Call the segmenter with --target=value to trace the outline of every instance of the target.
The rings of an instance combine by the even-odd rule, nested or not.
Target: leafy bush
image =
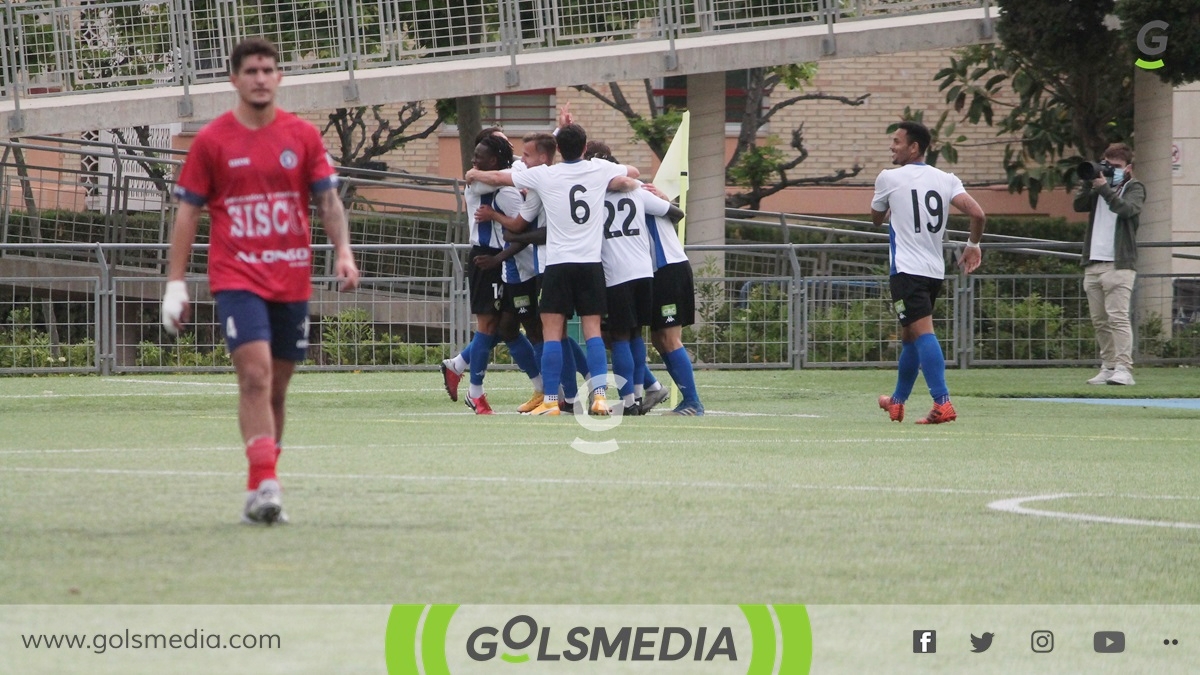
[[[405,366],[438,364],[453,353],[454,347],[448,344],[432,345],[405,342],[402,336],[389,333],[377,334],[369,312],[361,308],[349,308],[334,316],[325,317],[322,325],[320,350],[323,364],[350,366]],[[505,347],[501,344],[494,353],[492,363],[512,363]]]
[[[1137,327],[1137,349],[1140,355],[1171,359],[1184,358],[1195,358],[1200,356],[1200,322],[1174,327],[1171,338],[1167,338],[1162,317],[1156,313],[1151,313]]]
[[[195,333],[185,333],[180,335],[175,344],[163,345],[148,341],[139,342],[136,365],[147,367],[229,367],[232,362],[223,342],[218,343],[211,351],[202,351],[196,343]]]
[[[807,360],[815,362],[827,362],[838,363],[893,360],[898,358],[900,345],[899,334],[899,325],[891,308],[886,301],[875,299],[858,301],[842,304],[833,304],[813,311],[808,318],[809,332]]]
[[[976,311],[975,357],[984,360],[1039,360],[1095,358],[1094,334],[1089,320],[1071,320],[1062,305],[1043,300],[1037,291],[1023,297],[1000,296],[993,281],[982,285]]]
[[[51,344],[50,335],[35,326],[32,319],[32,310],[28,308],[18,308],[11,311],[8,322],[10,326],[0,332],[0,368],[68,368],[93,367],[96,362],[96,351],[94,341],[87,337],[74,344]]]

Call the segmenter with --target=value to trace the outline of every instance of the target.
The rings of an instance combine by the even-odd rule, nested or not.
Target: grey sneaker
[[[1109,378],[1107,379],[1106,384],[1113,385],[1134,385],[1135,383],[1134,379],[1131,373],[1126,367],[1118,366]]]
[[[659,389],[654,391],[645,391],[640,407],[640,414],[644,415],[650,412],[653,408],[667,399],[670,393],[668,387],[665,385]]]
[[[242,519],[243,524],[287,524],[288,519],[282,508],[281,493],[281,487],[277,480],[269,479],[261,482],[257,490],[248,492]]]
[[[1093,385],[1097,385],[1106,384],[1116,371],[1114,369],[1102,368],[1097,375],[1088,380],[1087,383]]]

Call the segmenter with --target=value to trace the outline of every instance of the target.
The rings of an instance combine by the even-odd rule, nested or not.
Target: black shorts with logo
[[[567,317],[577,314],[581,316],[604,315],[606,311],[606,288],[602,263],[560,263],[547,266],[543,276],[539,309],[540,313],[560,314]]]
[[[898,273],[891,276],[889,280],[894,309],[902,326],[908,326],[922,318],[932,316],[935,302],[940,295],[944,280],[903,273]]]
[[[652,330],[688,326],[695,323],[695,294],[692,270],[688,261],[664,265],[655,272],[653,284],[653,299],[651,323]]]
[[[468,277],[472,315],[493,315],[500,314],[505,285],[502,278],[502,266],[497,266],[492,269],[484,270],[475,266],[474,262],[475,256],[490,255],[498,255],[502,250],[481,246],[473,246],[470,252],[468,266]]]
[[[653,279],[649,277],[632,280],[606,288],[608,313],[605,321],[608,331],[635,332],[640,327],[650,325],[653,314]]]
[[[538,308],[538,297],[540,290],[540,277],[534,277],[526,281],[518,283],[505,283],[504,296],[502,300],[502,311],[511,313],[516,315],[521,323],[537,320],[539,315]]]

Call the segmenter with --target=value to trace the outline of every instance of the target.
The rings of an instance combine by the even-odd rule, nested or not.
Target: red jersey
[[[244,289],[272,302],[294,302],[307,300],[311,295],[311,239],[309,215],[310,194],[336,186],[336,173],[315,126],[287,112],[278,109],[274,120],[263,129],[248,129],[229,111],[206,126],[196,135],[174,190],[177,198],[197,206],[207,205],[212,218],[208,269],[211,292]]]

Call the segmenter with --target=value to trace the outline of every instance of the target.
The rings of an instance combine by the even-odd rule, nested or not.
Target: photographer
[[[1089,380],[1089,384],[1133,385],[1132,366],[1133,333],[1129,313],[1136,272],[1137,247],[1136,234],[1146,194],[1144,185],[1133,179],[1133,152],[1124,143],[1114,143],[1107,148],[1099,164],[1085,162],[1078,167],[1083,189],[1074,198],[1074,211],[1090,213],[1083,246],[1084,287],[1100,350],[1102,370]]]

